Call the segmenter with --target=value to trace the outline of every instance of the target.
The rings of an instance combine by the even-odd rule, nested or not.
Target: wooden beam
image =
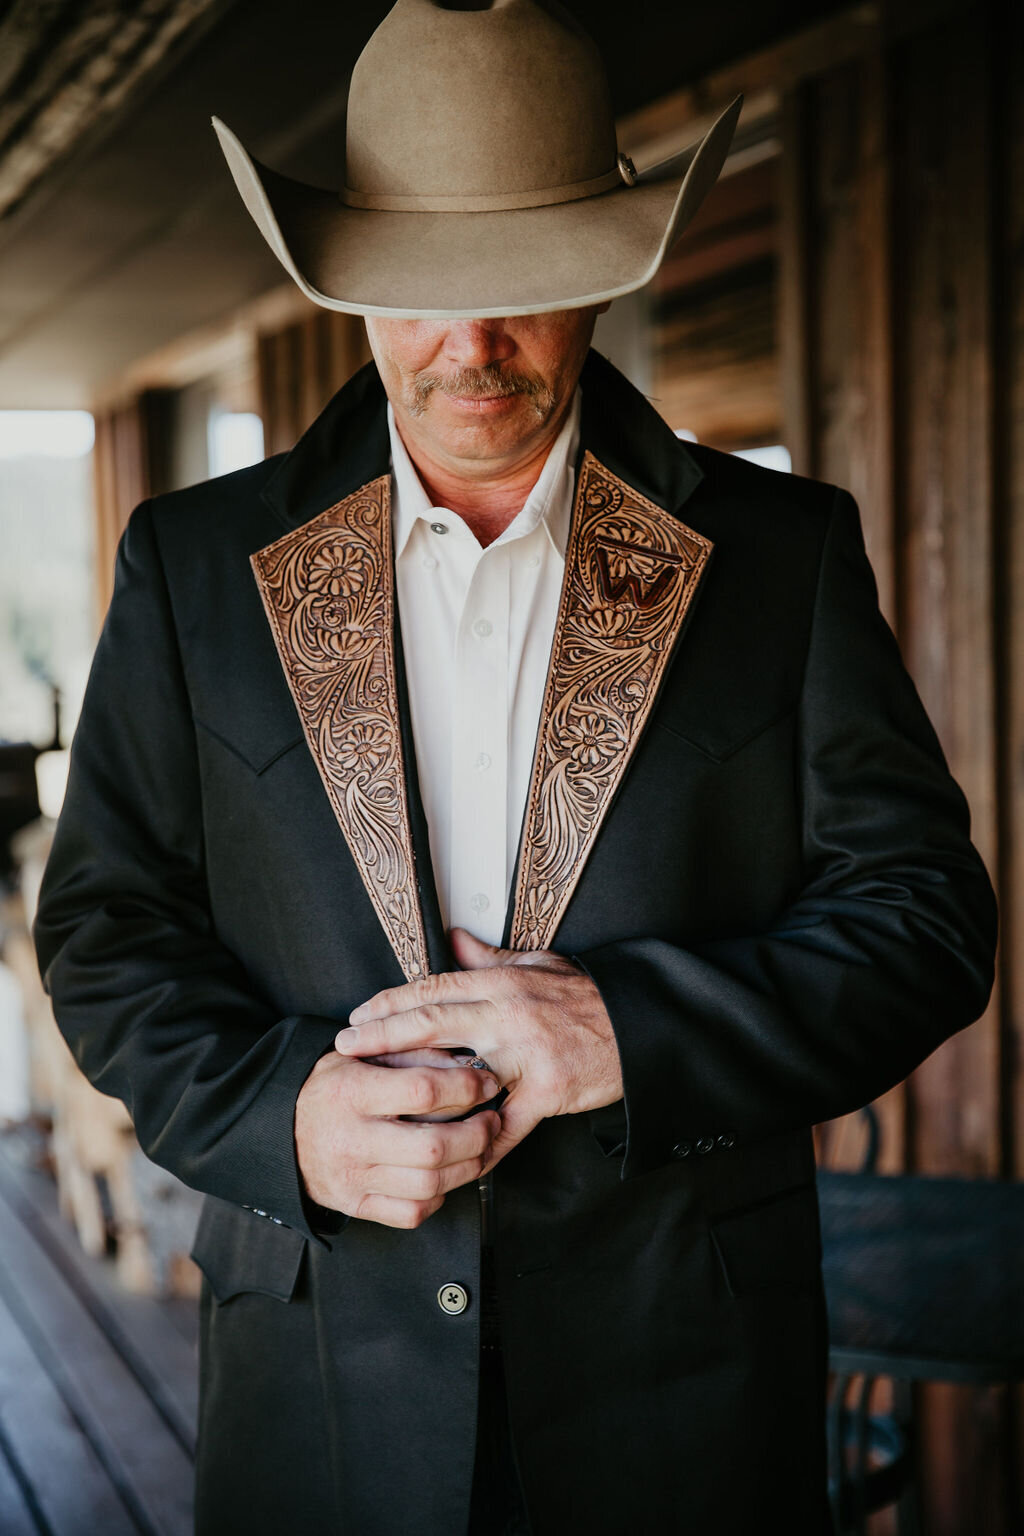
[[[130,0],[108,0],[102,5],[82,5],[75,0],[51,0],[44,6],[36,0],[16,0],[0,23],[0,219],[22,205],[53,166],[81,147],[84,138],[110,122],[182,39],[207,14],[222,8],[222,0],[151,0],[143,7]]]
[[[793,471],[805,475],[816,474],[815,443],[812,434],[812,399],[816,385],[816,364],[811,344],[811,314],[814,303],[813,278],[815,268],[809,223],[811,216],[810,175],[812,148],[808,121],[812,106],[809,86],[804,82],[786,91],[782,100],[780,127],[783,151],[780,163],[778,307],[779,370],[783,421],[782,439],[789,450]]]
[[[958,17],[894,49],[891,76],[894,90],[893,255],[896,429],[901,460],[900,615],[903,653],[972,811],[973,837],[992,873],[997,874],[997,838],[993,576],[993,340],[990,279],[993,206],[989,44],[983,24],[965,28]],[[998,997],[983,1021],[945,1043],[911,1078],[911,1091],[919,1110],[914,1136],[915,1166],[928,1173],[996,1174],[1000,1166]]]
[[[795,90],[803,80],[813,78],[910,33],[922,30],[964,4],[959,0],[869,0],[784,38],[769,47],[741,57],[685,87],[619,119],[619,141],[641,168],[687,148],[705,132],[718,114],[739,91],[745,97],[735,139],[738,148],[747,134],[760,138],[777,117],[782,94]]]

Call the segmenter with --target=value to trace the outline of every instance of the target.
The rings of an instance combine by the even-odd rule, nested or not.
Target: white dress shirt
[[[526,501],[504,532],[484,549],[459,514],[431,504],[398,431],[390,404],[387,411],[392,455],[392,518],[397,594],[419,783],[429,831],[431,855],[443,922],[464,927],[488,943],[500,943],[529,784],[538,724],[561,588],[573,495],[581,396],[578,388],[570,412]]]

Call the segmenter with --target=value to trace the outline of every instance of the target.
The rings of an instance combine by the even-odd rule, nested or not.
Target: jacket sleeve
[[[213,922],[204,871],[203,819],[194,726],[149,502],[134,510],[118,548],[113,597],[96,651],[72,749],[67,792],[41,889],[34,934],[41,974],[60,1028],[83,1072],[99,1090],[124,1100],[144,1152],[190,1186],[270,1217],[309,1235],[317,1211],[305,1197],[295,1151],[293,1123],[297,1094],[319,1056],[331,1049],[339,1021],[309,1014],[280,1019],[255,990],[236,956],[220,942]]]
[[[801,798],[803,882],[797,897],[768,931],[721,936],[684,946],[644,936],[608,943],[575,956],[599,988],[613,1025],[623,1069],[627,1135],[622,1177],[629,1178],[666,1162],[678,1145],[721,1136],[752,1140],[824,1121],[867,1104],[906,1076],[946,1038],[982,1014],[993,984],[997,916],[992,886],[970,838],[969,812],[879,606],[854,497],[837,489],[824,541],[799,710],[799,794]]]

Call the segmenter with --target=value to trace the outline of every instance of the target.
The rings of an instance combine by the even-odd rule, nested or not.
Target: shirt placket
[[[507,548],[499,546],[481,552],[472,574],[457,629],[455,651],[451,779],[451,815],[450,922],[465,927],[487,942],[499,944],[504,923],[507,827],[509,607],[509,558]]]

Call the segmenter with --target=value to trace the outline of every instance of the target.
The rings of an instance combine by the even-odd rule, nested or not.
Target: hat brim
[[[659,168],[642,176],[639,183],[578,200],[533,208],[484,212],[403,212],[356,209],[341,202],[339,195],[276,173],[251,158],[233,132],[215,116],[212,122],[241,198],[268,245],[303,292],[316,304],[341,312],[399,318],[443,319],[531,314],[599,304],[641,288],[654,276],[669,249],[691,221],[724,165],[743,100],[739,94],[706,132],[682,173]]]

